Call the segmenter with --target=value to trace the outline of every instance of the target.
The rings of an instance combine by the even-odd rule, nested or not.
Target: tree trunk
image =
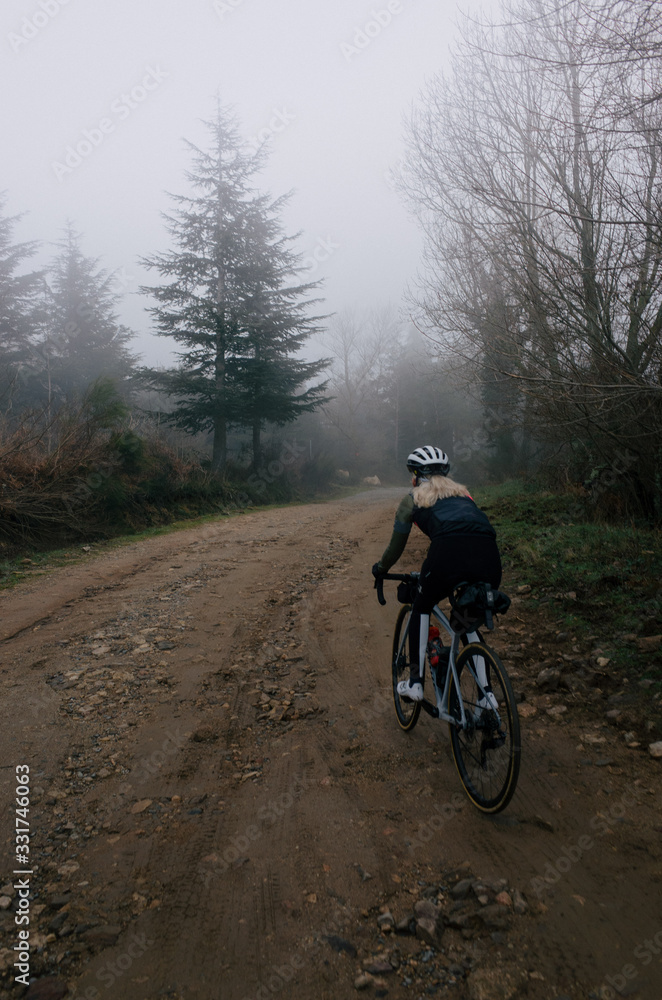
[[[227,434],[226,401],[225,368],[225,348],[223,336],[219,334],[217,338],[215,364],[216,411],[214,417],[213,445],[211,471],[215,474],[224,474],[227,457]]]
[[[227,428],[224,414],[217,414],[214,420],[214,429],[211,471],[215,474],[221,474],[224,472],[227,459]]]
[[[254,418],[252,426],[252,441],[253,467],[254,471],[259,471],[262,465],[261,444],[261,422],[258,418]]]
[[[216,410],[214,417],[214,431],[211,470],[214,474],[224,474],[227,460],[226,377],[226,313],[225,304],[226,276],[223,266],[219,263],[216,276],[216,300],[217,326],[214,363],[215,370]],[[218,231],[222,233],[224,225],[224,209],[223,186],[224,176],[223,153],[223,138],[222,129],[217,127],[217,165],[216,212]],[[217,126],[220,121],[220,103],[217,96]]]

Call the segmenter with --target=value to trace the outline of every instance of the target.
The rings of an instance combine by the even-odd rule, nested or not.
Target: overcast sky
[[[405,285],[416,273],[420,244],[419,233],[387,179],[402,153],[402,120],[426,80],[447,65],[447,52],[459,15],[454,0],[110,0],[5,0],[0,13],[3,152],[0,190],[7,190],[10,213],[29,212],[16,231],[17,239],[58,240],[68,219],[84,234],[83,251],[119,273],[127,295],[121,316],[139,335],[136,345],[150,364],[166,356],[163,342],[152,336],[137,285],[157,280],[138,266],[137,257],[168,249],[168,240],[160,214],[171,207],[165,192],[187,193],[184,171],[191,165],[182,138],[207,145],[201,119],[212,117],[216,93],[234,109],[247,139],[272,132],[269,163],[256,182],[274,196],[295,189],[284,218],[287,232],[303,231],[297,248],[308,259],[312,277],[325,277],[326,311],[399,305]]]

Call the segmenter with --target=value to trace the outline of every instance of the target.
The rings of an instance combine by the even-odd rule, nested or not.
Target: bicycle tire
[[[462,783],[473,804],[483,813],[496,814],[507,806],[515,791],[520,770],[521,740],[519,721],[513,689],[505,669],[496,653],[483,643],[467,644],[459,655],[456,664],[461,695],[467,719],[466,729],[457,723],[449,723],[453,756]],[[469,665],[475,655],[484,657],[491,689],[497,700],[498,709],[478,709],[477,704],[480,694]],[[448,710],[459,719],[460,713],[457,688],[451,684]]]
[[[399,652],[402,632],[406,620],[411,611],[411,606],[406,606],[401,607],[395,626],[392,654],[392,684],[395,709],[399,725],[405,731],[411,731],[416,724],[420,715],[421,707],[420,702],[414,702],[408,699],[401,698],[397,691],[397,686],[400,681],[409,678],[409,665],[406,644],[401,653]]]

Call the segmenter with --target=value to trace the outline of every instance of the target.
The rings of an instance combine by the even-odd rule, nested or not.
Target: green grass
[[[611,524],[591,522],[585,519],[582,506],[571,496],[553,493],[515,482],[478,490],[475,499],[486,511],[497,530],[504,568],[504,589],[516,593],[518,586],[530,585],[532,605],[547,605],[556,613],[563,628],[597,637],[595,642],[607,650],[617,665],[627,670],[632,653],[622,642],[623,635],[648,636],[662,633],[662,531],[642,524]],[[662,653],[650,654],[650,678],[662,679]]]

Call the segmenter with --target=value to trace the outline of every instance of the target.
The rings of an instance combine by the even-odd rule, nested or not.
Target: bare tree
[[[378,387],[381,383],[385,361],[393,350],[397,334],[393,319],[385,314],[359,319],[355,313],[347,310],[337,316],[330,328],[325,346],[333,355],[329,383],[332,401],[324,407],[325,416],[344,442],[348,463],[357,467],[370,458],[374,463],[375,455],[370,456],[366,444],[366,426]]]
[[[662,423],[662,189],[660,184],[662,68],[655,56],[661,40],[659,9],[645,0],[524,0],[501,9],[500,23],[467,22],[454,56],[452,75],[435,78],[409,124],[409,177],[414,172],[416,184],[407,191],[425,230],[427,273],[419,291],[428,333],[464,360],[471,377],[508,379],[518,386],[520,417],[546,439],[606,460],[626,446],[632,456],[629,478],[648,512],[659,502]]]
[[[449,364],[439,358],[412,324],[390,307],[368,313],[363,318],[347,311],[337,317],[325,347],[335,356],[331,371],[331,389],[334,398],[325,408],[326,419],[336,432],[338,457],[351,469],[365,473],[403,474],[404,460],[409,452],[426,441],[442,445],[450,454],[452,460],[471,459],[474,467],[477,450],[485,451],[486,442],[474,437],[477,427],[477,407],[463,389],[459,392]]]

